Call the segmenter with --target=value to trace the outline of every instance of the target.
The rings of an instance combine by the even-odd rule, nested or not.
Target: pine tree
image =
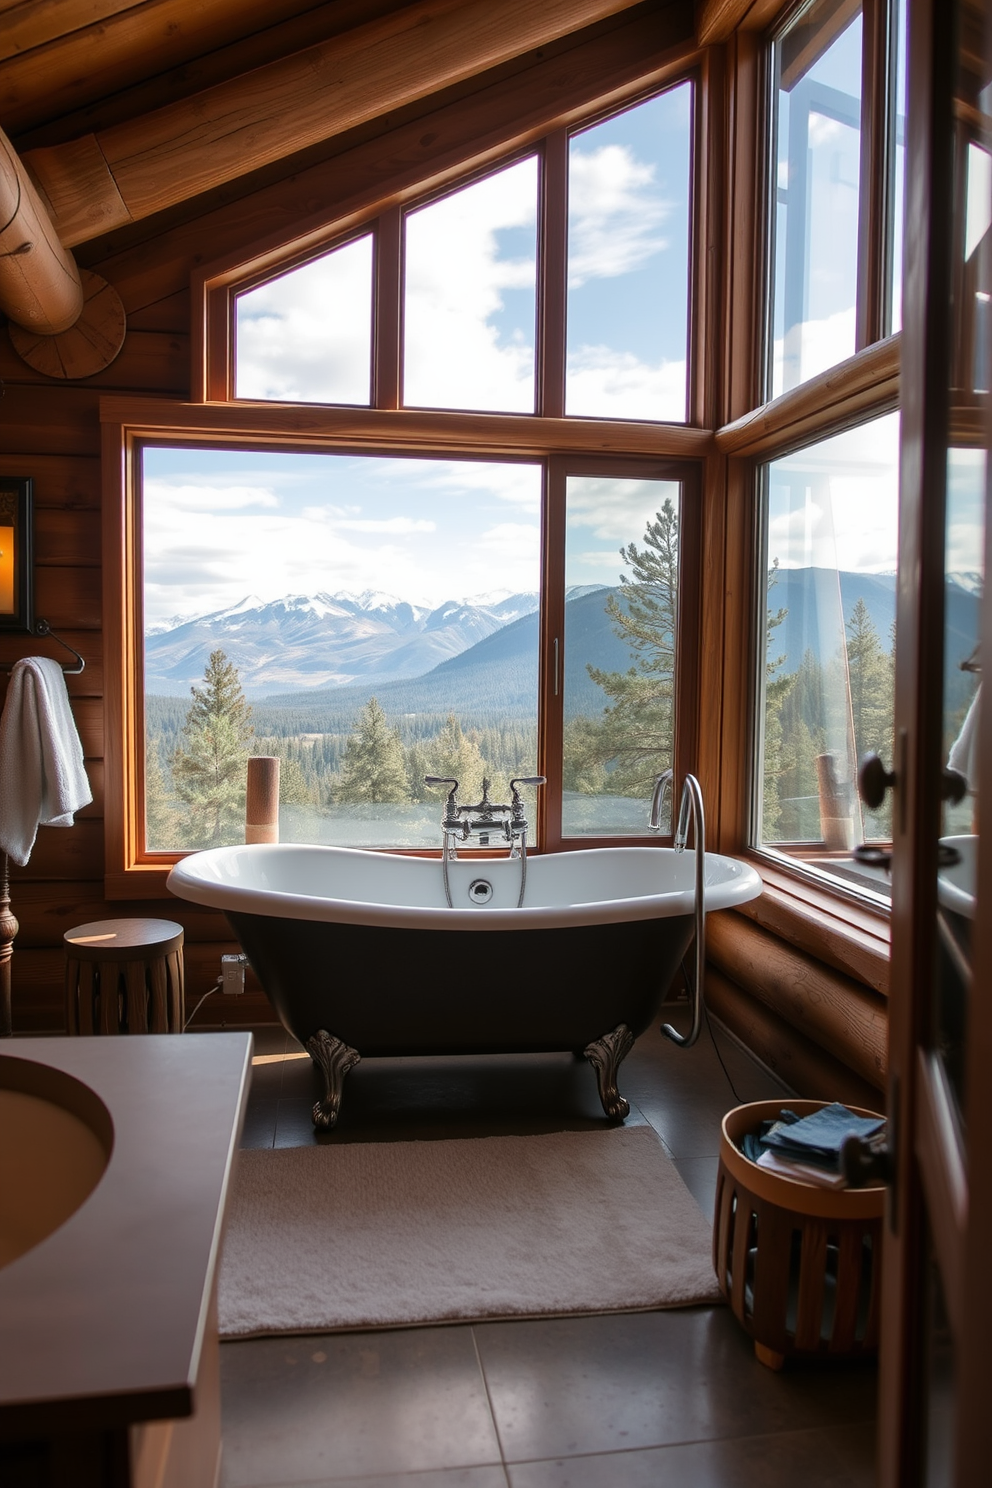
[[[243,694],[236,668],[219,648],[211,653],[201,686],[191,687],[193,699],[171,765],[177,795],[187,810],[187,846],[206,847],[243,840],[247,761],[254,735],[250,709]]]
[[[182,844],[181,819],[174,800],[169,794],[161,763],[161,734],[155,734],[148,738],[146,744],[145,775],[145,841],[148,851],[163,851],[181,848]]]
[[[426,752],[431,774],[442,777],[453,778],[459,780],[459,800],[464,803],[475,801],[481,798],[483,779],[489,772],[476,741],[463,733],[460,722],[453,714],[449,714],[441,731],[429,744]],[[504,789],[501,781],[491,780],[491,799],[497,800],[496,792]],[[432,798],[437,791],[431,791]]]
[[[335,799],[342,803],[402,803],[410,800],[402,743],[398,730],[389,726],[384,710],[373,696],[359,714],[344,753],[341,779],[335,790]]]
[[[894,654],[885,653],[864,599],[859,596],[847,625],[848,632],[847,651],[856,752],[859,761],[866,753],[875,753],[887,760],[892,758],[894,715]],[[878,812],[865,812],[866,835],[885,840],[891,835],[891,801],[887,799]]]
[[[784,768],[782,707],[795,682],[795,674],[778,675],[786,659],[786,655],[768,656],[773,647],[773,635],[789,613],[783,606],[774,611],[769,606],[766,616],[766,664],[762,772],[763,778],[761,840],[768,843],[777,841],[781,813],[779,780]],[[778,561],[776,557],[768,572],[766,593],[770,594],[778,581]]]
[[[626,672],[605,672],[588,664],[588,673],[611,701],[591,732],[586,721],[582,730],[571,727],[570,752],[575,745],[577,777],[591,783],[595,765],[613,768],[601,778],[610,792],[649,795],[655,777],[671,764],[674,738],[674,684],[677,623],[679,519],[671,500],[667,500],[645,531],[643,549],[632,542],[619,552],[633,573],[621,575],[621,595],[610,594],[605,609],[617,634],[629,645],[634,663]]]
[[[859,596],[847,625],[849,634],[847,647],[854,729],[858,758],[869,752],[875,752],[886,758],[891,757],[894,695],[893,658],[884,651],[864,599]]]

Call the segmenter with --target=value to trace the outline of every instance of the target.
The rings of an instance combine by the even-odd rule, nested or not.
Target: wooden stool
[[[134,918],[95,922],[76,927],[63,935],[67,950],[66,983],[66,1021],[69,1034],[182,1033],[184,1018],[183,927],[175,922],[149,918]]]
[[[784,1106],[803,1117],[823,1107],[825,1101],[780,1100],[748,1104],[730,1111],[723,1120],[713,1235],[713,1259],[718,1282],[739,1322],[753,1339],[758,1360],[779,1370],[788,1356],[857,1357],[877,1351],[879,1334],[881,1234],[886,1188],[828,1189],[773,1173],[748,1160],[735,1144],[748,1131],[756,1132],[762,1121],[776,1119]],[[878,1114],[851,1107],[861,1116]]]

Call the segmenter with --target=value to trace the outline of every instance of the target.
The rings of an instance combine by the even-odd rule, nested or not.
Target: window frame
[[[105,891],[109,899],[161,897],[169,868],[187,852],[148,852],[144,842],[145,739],[142,666],[142,528],[140,498],[140,451],[146,444],[161,444],[460,459],[489,458],[543,462],[546,469],[543,494],[538,719],[540,768],[560,793],[561,696],[551,699],[548,670],[551,640],[560,637],[564,595],[564,473],[584,473],[681,480],[683,488],[680,534],[680,597],[675,758],[680,775],[694,766],[698,697],[694,679],[698,643],[701,456],[711,441],[706,431],[684,430],[677,454],[655,455],[645,426],[602,421],[572,420],[568,445],[560,439],[561,424],[532,415],[462,415],[234,402],[223,407],[109,397],[101,400],[104,458],[104,573],[108,669],[106,702],[108,718]],[[671,841],[654,835],[563,839],[552,815],[558,796],[544,792],[540,804],[540,852],[567,851],[586,847]],[[693,570],[682,583],[684,552]],[[416,855],[433,855],[440,849],[410,849]],[[551,595],[559,596],[562,608],[553,612]],[[563,534],[559,550],[553,546],[553,533]]]
[[[896,95],[897,47],[896,0],[861,0],[862,43],[860,154],[855,331],[855,355],[892,335],[892,269]],[[772,399],[774,332],[774,285],[776,238],[778,108],[775,50],[790,27],[816,6],[819,0],[800,0],[785,7],[765,35],[761,84],[767,120],[766,162],[763,176],[764,298],[759,382],[760,402]],[[845,6],[840,2],[835,9],[841,15]]]
[[[737,29],[731,54],[728,92],[727,271],[724,311],[724,422],[715,430],[714,445],[724,461],[717,493],[726,503],[726,538],[722,551],[725,590],[735,598],[725,606],[718,641],[724,653],[724,680],[719,713],[704,696],[703,750],[710,721],[718,728],[720,836],[722,850],[735,852],[758,869],[765,887],[761,897],[739,911],[747,919],[791,941],[797,948],[887,994],[891,910],[838,883],[828,885],[817,875],[753,845],[757,715],[758,601],[761,555],[759,523],[759,466],[784,453],[899,407],[901,333],[882,336],[877,308],[869,339],[849,358],[772,399],[767,396],[772,308],[769,217],[773,188],[772,44],[805,4],[763,5]],[[895,13],[893,4],[890,48],[884,70],[875,44],[868,125],[863,131],[863,150],[883,132],[885,110],[878,107],[877,86],[892,75],[894,117]],[[873,36],[888,14],[884,0],[866,0]],[[859,250],[859,264],[880,263],[889,243],[879,243],[876,224],[872,259]],[[761,296],[753,296],[753,285],[764,286]]]

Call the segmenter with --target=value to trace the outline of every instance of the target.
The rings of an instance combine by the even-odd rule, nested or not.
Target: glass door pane
[[[651,793],[656,776],[674,763],[676,647],[679,599],[679,562],[680,482],[572,475],[566,481],[566,519],[562,834],[566,837],[646,835]]]

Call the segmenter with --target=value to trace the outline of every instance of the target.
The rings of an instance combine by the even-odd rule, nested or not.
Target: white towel
[[[33,657],[18,661],[13,668],[0,725],[0,848],[19,866],[27,865],[40,825],[72,826],[74,813],[93,799],[84,766],[83,751],[70,707],[62,667],[53,659]]]
[[[959,734],[950,747],[947,766],[964,777],[972,795],[977,794],[979,787],[979,727],[981,684],[979,684],[968,710]]]

